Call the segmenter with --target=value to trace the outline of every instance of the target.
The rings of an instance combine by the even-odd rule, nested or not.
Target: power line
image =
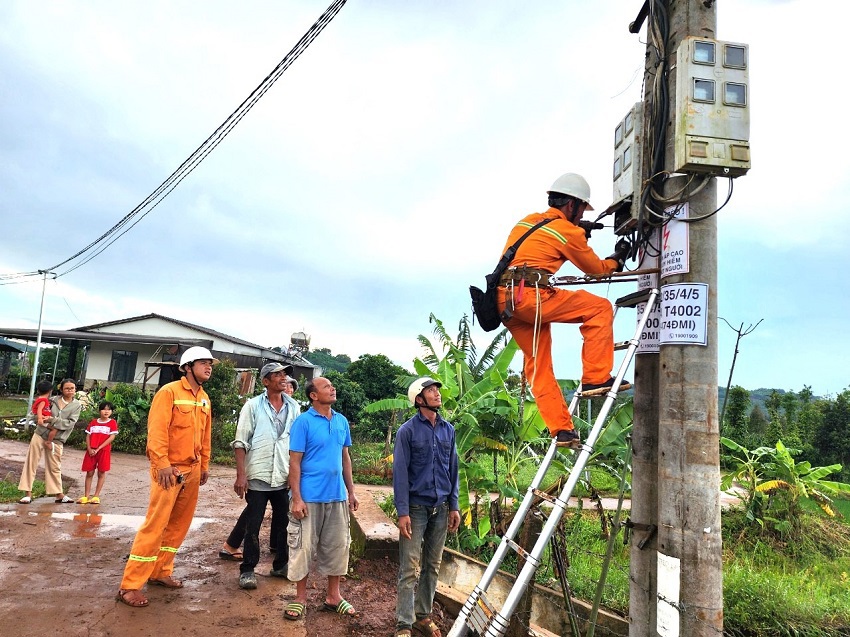
[[[71,256],[48,269],[55,272],[64,266],[70,266],[62,272],[58,272],[57,277],[66,275],[87,263],[99,255],[130,230],[162,202],[223,140],[279,78],[319,35],[338,13],[348,0],[334,0],[331,4],[289,52],[239,106],[224,121],[178,168],[138,205],[113,226],[99,237]],[[41,275],[39,271],[4,275],[0,275],[0,285],[23,282],[17,279],[26,279]]]

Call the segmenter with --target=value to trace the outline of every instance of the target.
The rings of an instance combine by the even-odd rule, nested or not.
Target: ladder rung
[[[518,554],[523,558],[527,560],[529,556],[528,552],[521,546],[511,539],[507,539],[508,545]]]
[[[640,290],[622,297],[615,301],[615,305],[619,307],[636,307],[637,305],[648,301],[651,292],[650,288],[645,290]]]
[[[545,500],[549,501],[551,503],[555,503],[556,497],[545,491],[538,489],[532,489],[533,494],[538,497]]]
[[[490,622],[490,619],[495,612],[482,591],[477,602],[471,611],[468,622],[469,626],[480,635],[484,635]]]

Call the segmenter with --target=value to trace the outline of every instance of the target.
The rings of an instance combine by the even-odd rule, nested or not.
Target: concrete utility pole
[[[689,224],[690,269],[687,273],[664,278],[660,283],[702,283],[708,285],[706,345],[660,345],[658,392],[659,416],[658,461],[658,535],[657,552],[659,560],[657,615],[678,614],[678,632],[674,621],[656,634],[689,637],[715,637],[723,631],[723,605],[719,483],[719,433],[717,413],[718,385],[717,345],[717,217],[711,217]],[[665,169],[674,169],[674,120],[676,116],[676,51],[683,39],[690,35],[716,39],[716,10],[711,0],[666,0],[669,27],[667,62],[670,69],[669,116]],[[716,209],[716,180],[712,178],[703,190],[688,198],[690,219],[707,215]],[[679,599],[660,599],[663,583],[668,584],[678,579]],[[668,181],[665,195],[670,196],[682,188],[683,178]]]
[[[659,355],[654,353],[640,353],[635,356],[634,369],[635,384],[634,397],[634,426],[632,432],[632,482],[630,522],[638,527],[632,529],[630,550],[629,637],[646,637],[656,634],[657,559],[656,555],[657,533],[650,530],[658,525],[658,433],[659,419],[657,393],[659,382]],[[640,268],[657,267],[657,257],[645,257],[641,263]]]

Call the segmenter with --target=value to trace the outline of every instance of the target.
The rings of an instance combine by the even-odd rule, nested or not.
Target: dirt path
[[[100,505],[57,505],[52,497],[38,499],[32,505],[0,504],[0,617],[5,618],[0,633],[5,637],[41,637],[60,634],[65,637],[178,635],[182,637],[210,637],[247,629],[249,635],[271,634],[281,637],[332,635],[392,636],[395,602],[395,564],[359,561],[353,576],[343,583],[343,594],[362,612],[351,620],[318,610],[324,600],[324,582],[310,580],[307,620],[294,622],[282,618],[283,606],[294,597],[294,583],[266,576],[271,566],[271,556],[264,551],[257,569],[259,588],[252,592],[238,589],[238,563],[221,560],[216,554],[244,505],[232,491],[235,469],[213,465],[209,482],[202,487],[193,527],[176,559],[175,576],[185,581],[185,588],[175,591],[149,586],[150,607],[134,609],[113,600],[136,529],[146,511],[149,485],[147,460],[143,457],[115,453]],[[0,439],[0,475],[18,478],[27,447],[25,443]],[[63,474],[77,481],[67,489],[71,498],[82,496],[81,451],[68,449],[63,460]],[[261,534],[261,546],[267,547],[268,519]]]

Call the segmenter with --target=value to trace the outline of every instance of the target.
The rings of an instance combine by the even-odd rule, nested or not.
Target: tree
[[[782,403],[782,398],[776,390],[772,390],[765,403],[768,414],[768,427],[765,436],[764,444],[773,445],[784,437],[784,425],[780,410]]]
[[[824,405],[822,421],[816,432],[814,443],[821,459],[825,461],[841,463],[844,468],[844,475],[850,474],[850,390],[846,390],[837,396],[835,400]]]
[[[749,392],[745,389],[737,385],[732,388],[728,394],[728,401],[727,410],[725,414],[725,422],[721,423],[723,427],[723,434],[730,438],[737,440],[746,440],[748,432],[748,418],[747,413],[750,408],[750,399]]]
[[[382,354],[373,355],[364,353],[345,370],[346,377],[357,383],[362,389],[369,401],[374,401],[394,397],[400,393],[404,393],[405,380],[411,375],[408,371],[392,362],[388,357]]]
[[[357,435],[362,411],[368,401],[361,387],[355,382],[349,379],[346,375],[336,371],[327,371],[325,376],[333,385],[336,390],[337,398],[336,403],[332,406],[334,410],[342,414],[349,420],[352,430],[352,435]]]
[[[759,445],[764,441],[768,425],[768,421],[764,411],[757,403],[750,413],[748,424],[749,437],[745,442],[747,446],[753,447]]]
[[[350,357],[345,354],[333,355],[329,348],[320,348],[315,350],[306,352],[305,356],[310,362],[323,368],[324,372],[332,371],[345,372],[351,363]]]

